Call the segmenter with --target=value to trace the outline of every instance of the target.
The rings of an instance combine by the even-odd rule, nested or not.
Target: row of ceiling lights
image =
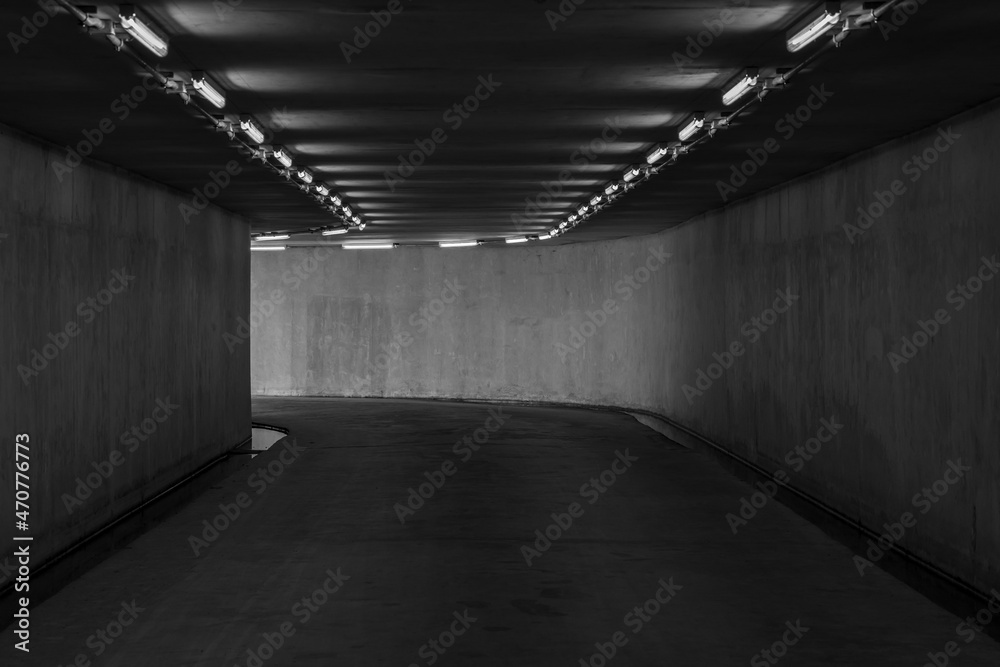
[[[775,77],[765,78],[757,67],[748,67],[724,87],[721,96],[722,105],[729,108],[752,92],[757,93],[756,97],[734,111],[716,113],[710,121],[704,111],[694,112],[679,129],[677,141],[659,145],[646,155],[643,164],[632,166],[625,171],[621,179],[609,183],[547,234],[539,239],[550,238],[565,233],[612,204],[623,195],[659,172],[662,168],[676,163],[678,158],[731,124],[750,104],[763,98],[768,91],[781,88],[792,75],[814,58],[816,54],[793,68],[776,70]],[[786,35],[786,47],[789,52],[797,52],[833,31],[832,45],[839,45],[851,31],[868,28],[901,0],[891,0],[886,2],[865,2],[861,4],[862,12],[847,17],[840,2],[824,2],[821,7],[806,14]]]
[[[195,103],[196,108],[212,121],[216,130],[226,132],[231,140],[237,140],[237,130],[246,138],[239,142],[257,159],[315,198],[323,207],[341,219],[345,225],[316,229],[327,235],[346,233],[351,228],[365,230],[366,222],[338,195],[333,193],[327,185],[316,181],[313,172],[307,168],[295,165],[291,154],[285,147],[266,143],[266,134],[261,125],[251,114],[241,114],[235,119],[208,112]],[[118,22],[97,17],[96,8],[75,6],[64,0],[56,1],[77,18],[85,29],[104,34],[119,51],[126,45],[117,27],[160,59],[168,54],[169,40],[161,30],[131,4],[119,5]],[[226,95],[202,70],[191,71],[190,82],[173,79],[173,73],[158,71],[146,63],[137,54],[131,53],[152,74],[157,77],[167,93],[178,94],[188,104],[193,103],[188,87],[218,110],[225,109]]]

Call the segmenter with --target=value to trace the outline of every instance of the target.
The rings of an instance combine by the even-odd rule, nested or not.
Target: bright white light
[[[630,182],[639,176],[641,172],[639,168],[635,167],[626,171],[623,178],[626,183]]]
[[[297,177],[301,180],[306,184],[311,184],[313,181],[313,177],[312,173],[305,169],[301,169],[297,171]]]
[[[668,149],[664,147],[658,147],[651,152],[651,153],[647,155],[646,160],[647,164],[653,164],[657,162],[661,159],[668,153]]]
[[[254,143],[261,144],[264,140],[264,135],[260,128],[255,123],[251,118],[243,118],[240,122],[241,129]]]
[[[841,14],[840,2],[827,2],[819,15],[810,20],[806,20],[803,26],[790,32],[786,42],[787,50],[792,53],[800,50],[826,33],[839,22]]]
[[[353,213],[351,208],[350,207],[345,205],[343,208],[344,215],[348,218],[352,218],[353,217]]]
[[[206,99],[216,107],[222,109],[225,105],[225,95],[213,86],[202,71],[192,71],[192,87],[202,95]]]
[[[349,230],[346,228],[336,228],[334,229],[326,230],[322,232],[322,236],[330,236],[343,234],[348,233]]]
[[[680,141],[686,141],[697,133],[704,125],[705,121],[705,117],[703,113],[696,113],[688,123],[679,130],[679,137]]]
[[[330,198],[332,205],[339,208],[342,204],[342,201],[340,197],[336,195],[334,195]]]
[[[582,205],[578,210],[578,215],[580,216],[584,216],[587,212],[589,210],[587,205]]]
[[[548,240],[553,237],[551,233],[546,234],[538,236],[539,240]]]
[[[592,206],[596,206],[600,203],[601,199],[601,195],[595,195],[590,201],[590,205]]]
[[[286,246],[251,246],[250,251],[282,251],[286,249]]]
[[[530,240],[526,237],[517,237],[513,238],[509,238],[505,239],[505,243],[509,244],[524,243]]]
[[[442,248],[449,248],[468,247],[477,246],[479,242],[475,241],[462,241],[460,242],[440,242],[439,245]]]
[[[354,243],[352,244],[344,243],[341,248],[348,249],[356,249],[360,250],[377,249],[393,249],[395,244],[391,243],[375,244],[367,243],[369,244],[362,244]]]
[[[329,188],[324,184],[318,184],[314,186],[316,191],[320,196],[325,197],[329,195]]]
[[[564,228],[570,224],[566,221],[564,221],[559,223],[559,229],[562,229]]]
[[[259,236],[254,239],[256,241],[271,241],[286,240],[290,238],[290,235],[284,234],[278,234],[274,235],[263,235]]]
[[[125,4],[119,6],[119,14],[121,25],[130,35],[158,57],[164,57],[168,51],[168,40],[159,34],[152,26],[147,24],[138,18],[134,5]]]
[[[357,225],[359,230],[362,231],[365,229],[367,223],[362,221],[358,220]]]
[[[287,151],[283,148],[279,147],[275,147],[273,153],[273,157],[286,168],[290,168],[292,165],[292,160],[290,156]]]
[[[728,89],[723,92],[722,101],[723,105],[729,106],[739,99],[756,86],[758,82],[758,72],[757,68],[747,68],[741,75],[739,79]]]
[[[574,222],[578,217],[578,215],[574,214],[572,215],[570,215],[568,219],[569,222]]]
[[[610,196],[619,190],[619,183],[612,183],[604,190],[605,194]]]

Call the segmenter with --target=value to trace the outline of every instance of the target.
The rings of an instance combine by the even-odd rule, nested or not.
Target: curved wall
[[[641,408],[665,415],[770,470],[785,470],[793,485],[877,531],[908,513],[913,517],[901,545],[984,591],[1000,584],[1000,419],[997,371],[1000,366],[1000,280],[994,280],[1000,248],[1000,114],[995,103],[840,163],[815,174],[692,220],[683,226],[657,235],[598,244],[494,248],[349,251],[327,248],[256,254],[252,260],[252,386],[255,394],[466,398],[553,401]],[[871,216],[859,224],[859,206]],[[793,450],[809,445],[808,458]]]

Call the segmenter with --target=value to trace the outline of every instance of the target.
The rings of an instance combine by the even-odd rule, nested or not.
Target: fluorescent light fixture
[[[276,234],[274,235],[260,235],[253,240],[258,241],[271,241],[286,240],[290,238],[290,235],[286,234]]]
[[[133,38],[158,57],[164,57],[168,51],[168,41],[166,37],[160,34],[158,30],[148,23],[139,18],[134,5],[130,4],[119,5],[119,16],[122,28]]]
[[[305,169],[300,169],[296,172],[296,176],[306,184],[311,184],[313,181],[313,175],[309,170]]]
[[[250,251],[282,251],[286,249],[286,246],[251,246]]]
[[[819,38],[835,26],[841,18],[841,2],[826,2],[821,12],[817,15],[810,15],[801,21],[788,33],[786,43],[788,52],[794,52],[798,51]]]
[[[601,199],[601,195],[598,194],[593,197],[590,201],[590,205],[592,206],[596,206],[600,203]]]
[[[723,93],[722,100],[723,105],[727,106],[731,105],[751,90],[757,85],[759,73],[758,68],[754,67],[748,67],[739,76],[736,81],[729,86]]]
[[[321,197],[325,197],[329,195],[329,189],[326,185],[321,183],[314,186],[316,191]]]
[[[689,121],[689,122],[680,129],[678,134],[680,141],[686,141],[697,133],[705,124],[705,114],[702,112],[696,112]]]
[[[225,95],[217,89],[206,76],[203,71],[192,71],[192,87],[211,103],[218,108],[222,109],[225,105]]]
[[[646,162],[649,164],[653,164],[657,162],[661,159],[668,153],[668,149],[665,147],[659,146],[646,156]]]
[[[322,232],[322,236],[330,236],[343,234],[348,233],[349,230],[346,228],[335,228],[333,229],[326,230]]]
[[[264,133],[250,116],[245,115],[240,118],[240,126],[242,131],[255,143],[259,144],[264,142]]]
[[[462,241],[460,242],[440,242],[439,245],[442,248],[449,248],[468,247],[477,246],[479,241]]]
[[[505,243],[509,244],[524,243],[530,240],[526,237],[517,237],[513,238],[509,238],[505,239]]]
[[[332,195],[330,198],[331,202],[334,206],[339,208],[342,204],[342,201],[340,197],[336,195]]]
[[[395,244],[391,243],[382,243],[378,244],[372,243],[344,243],[341,248],[348,249],[356,249],[360,250],[375,249],[391,249],[395,247]]]
[[[623,178],[626,183],[630,182],[639,176],[641,172],[638,167],[633,167],[625,172]]]
[[[277,145],[273,150],[273,157],[286,168],[290,168],[292,165],[292,160],[287,150]]]

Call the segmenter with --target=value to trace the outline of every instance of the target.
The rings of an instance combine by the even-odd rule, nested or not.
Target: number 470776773
[[[30,509],[28,503],[30,496],[30,478],[27,473],[30,469],[29,448],[30,437],[26,434],[20,434],[15,437],[16,445],[16,459],[15,463],[16,469],[15,477],[16,481],[16,487],[15,499],[16,503],[15,514],[20,523],[17,525],[23,530],[27,530],[27,523]]]

